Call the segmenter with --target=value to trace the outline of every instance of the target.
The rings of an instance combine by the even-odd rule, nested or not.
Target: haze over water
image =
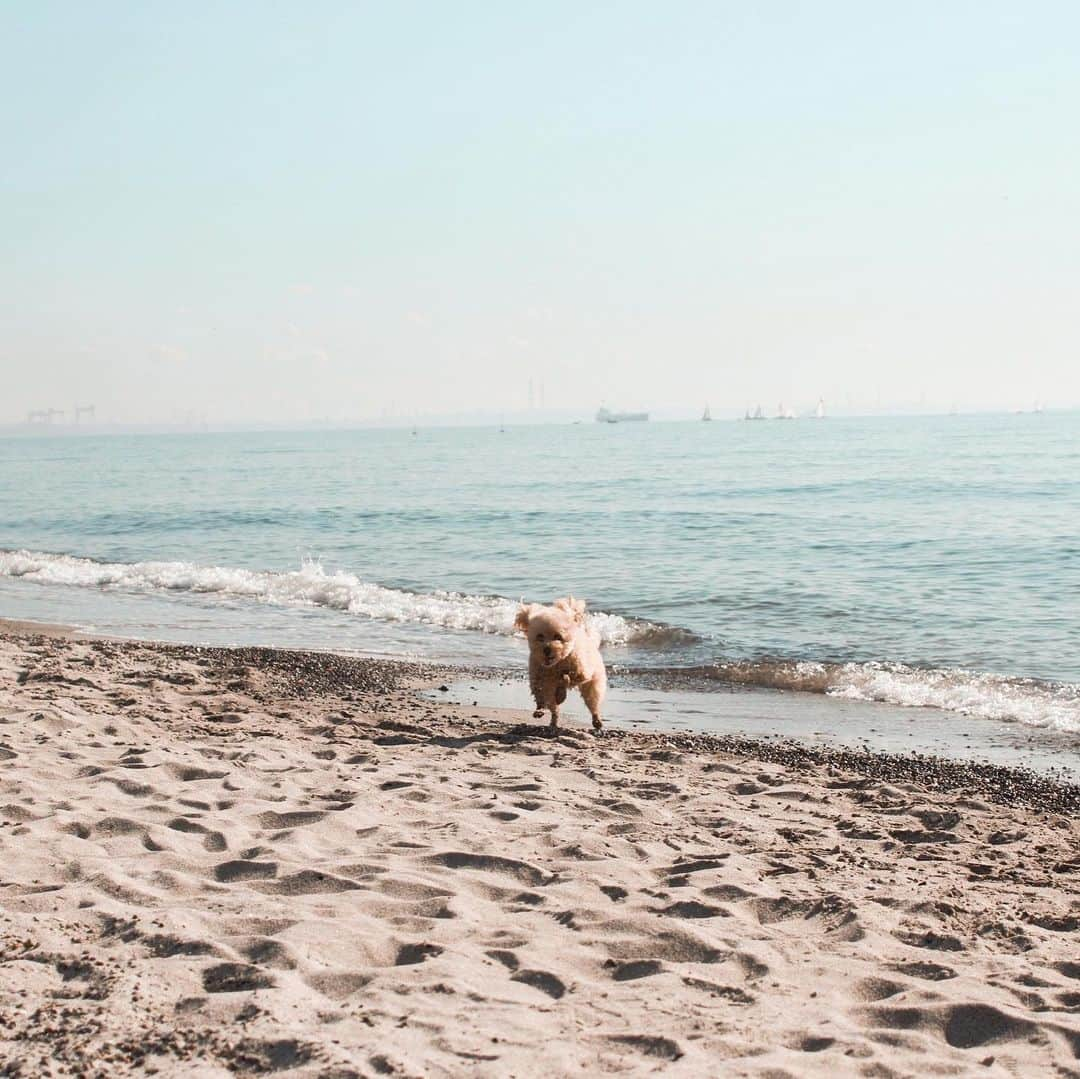
[[[121,634],[222,643],[269,643],[432,656],[477,663],[519,663],[523,649],[511,636],[515,601],[574,593],[587,598],[607,643],[608,660],[625,667],[700,668],[699,676],[939,707],[1064,730],[1080,730],[1080,637],[1075,600],[1080,591],[1080,415],[1050,413],[854,420],[609,425],[317,432],[3,440],[0,445],[5,491],[0,526],[0,602],[6,615],[69,622]]]

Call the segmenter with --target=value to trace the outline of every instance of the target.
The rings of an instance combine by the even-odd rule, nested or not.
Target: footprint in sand
[[[395,966],[402,966],[419,964],[430,958],[440,955],[445,950],[438,945],[427,942],[406,944],[400,947],[395,958]]]
[[[636,960],[619,963],[609,959],[605,965],[611,964],[611,975],[614,981],[631,981],[659,974],[664,970],[663,964],[654,959]]]
[[[691,900],[677,902],[661,908],[649,908],[651,912],[672,917],[688,919],[705,919],[719,917],[731,917],[730,912],[723,908]]]
[[[326,818],[328,812],[320,810],[304,810],[279,813],[272,811],[266,811],[259,814],[257,819],[263,828],[278,830],[304,826],[316,823]]]
[[[721,984],[685,975],[682,980],[684,985],[707,992],[712,996],[725,1000],[733,1004],[744,1006],[751,1005],[756,1002],[756,998],[739,987]]]
[[[907,990],[909,986],[883,978],[873,977],[868,977],[860,980],[853,986],[853,995],[857,1001],[868,1003],[887,999]]]
[[[107,782],[114,784],[120,791],[132,797],[147,797],[155,793],[155,789],[151,785],[137,783],[131,780],[122,778],[106,777]]]
[[[203,847],[209,851],[221,851],[227,849],[227,844],[224,836],[219,832],[210,830],[202,825],[179,816],[167,822],[166,826],[172,830],[187,834],[200,834],[204,836]]]
[[[600,885],[599,887],[601,892],[614,902],[620,901],[626,898],[629,894],[628,890],[616,885]]]
[[[297,963],[287,947],[279,942],[265,937],[258,937],[242,946],[238,949],[247,959],[261,967],[270,967],[276,969],[293,969],[297,968]]]
[[[373,975],[353,972],[326,972],[307,975],[304,979],[305,983],[329,999],[338,1001],[343,1000],[359,991],[372,982]]]
[[[836,1044],[836,1039],[831,1037],[808,1035],[803,1034],[798,1036],[788,1043],[790,1048],[803,1052],[814,1053],[823,1051]]]
[[[729,855],[725,852],[716,855],[702,858],[692,858],[682,859],[667,867],[655,871],[658,877],[667,877],[670,886],[684,886],[689,876],[698,872],[720,869],[724,868]]]
[[[646,1056],[662,1060],[673,1061],[679,1060],[684,1054],[677,1042],[665,1037],[634,1034],[608,1036],[608,1041],[632,1047]]]
[[[942,951],[965,951],[965,945],[956,937],[929,930],[920,931],[914,930],[895,930],[892,935],[898,940],[913,947]]]
[[[515,953],[511,951],[500,949],[493,949],[486,952],[487,956],[495,960],[511,971],[515,971],[519,969],[520,963]]]
[[[278,865],[274,862],[261,862],[239,859],[223,862],[214,867],[214,876],[217,881],[225,883],[233,883],[238,881],[257,880],[263,880],[276,877],[278,870]]]
[[[127,818],[119,817],[105,817],[95,823],[93,829],[95,834],[106,836],[115,836],[141,833],[145,831],[145,826]]]
[[[182,783],[196,783],[201,780],[212,779],[225,779],[229,772],[216,772],[209,768],[200,768],[194,765],[168,765],[167,769]]]
[[[254,990],[274,987],[276,983],[272,977],[253,965],[228,962],[218,964],[203,971],[202,980],[204,990],[208,993],[228,993]]]
[[[1038,1030],[1037,1025],[1029,1020],[1009,1015],[994,1006],[978,1003],[931,1007],[879,1007],[866,1009],[862,1014],[871,1026],[897,1030],[925,1030],[939,1033],[952,1048],[967,1049],[995,1043],[1028,1038]]]
[[[317,1053],[316,1047],[293,1039],[263,1040],[244,1038],[234,1043],[221,1046],[217,1053],[229,1066],[229,1070],[241,1074],[258,1074],[290,1070],[301,1067],[314,1059]]]
[[[729,954],[711,946],[686,932],[671,930],[661,932],[650,938],[645,939],[633,938],[608,942],[604,946],[614,960],[630,960],[651,959],[676,963],[716,963],[726,958]],[[644,949],[649,949],[646,957],[641,954]]]
[[[927,962],[912,961],[889,964],[890,969],[900,974],[931,981],[938,981],[951,979],[957,977],[956,973],[952,968],[935,963]]]
[[[542,885],[550,882],[551,878],[541,870],[531,864],[513,859],[490,855],[477,855],[465,852],[448,851],[432,855],[425,859],[430,863],[441,865],[453,869],[470,869],[507,875],[532,886]]]
[[[314,870],[302,870],[273,882],[260,886],[260,890],[290,896],[337,893],[359,889],[363,886],[355,881]]]
[[[150,955],[156,958],[170,958],[178,956],[193,956],[218,955],[219,951],[215,945],[203,940],[187,940],[168,934],[156,934],[142,938],[141,942],[147,949]]]
[[[545,971],[533,969],[519,970],[510,977],[512,981],[523,983],[541,991],[554,999],[560,999],[567,991],[565,984],[555,975]]]

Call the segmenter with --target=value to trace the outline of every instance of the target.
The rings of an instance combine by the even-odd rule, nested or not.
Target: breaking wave
[[[895,662],[834,663],[775,661],[722,662],[696,672],[711,681],[824,694],[847,699],[887,703],[910,707],[930,707],[960,714],[1080,734],[1080,685],[984,673],[958,668],[918,668]]]
[[[178,593],[246,599],[275,606],[319,607],[378,620],[419,624],[511,636],[518,602],[504,597],[463,594],[449,591],[418,593],[363,581],[349,571],[328,572],[317,560],[304,560],[297,571],[280,572],[202,565],[181,561],[103,562],[81,557],[20,550],[0,552],[0,577],[20,578],[40,583],[143,593]],[[660,644],[692,636],[678,629],[598,611],[589,616],[605,644]]]
[[[420,593],[367,582],[346,571],[329,572],[316,560],[304,560],[298,570],[282,572],[204,565],[180,561],[104,562],[82,557],[22,550],[0,550],[0,577],[19,578],[44,584],[150,594],[188,594],[228,601],[247,601],[279,607],[318,608],[389,622],[416,624],[512,637],[518,602],[505,597],[442,591]],[[820,694],[847,699],[940,710],[1080,735],[1080,685],[985,673],[959,668],[923,668],[892,662],[819,662],[764,659],[720,662],[704,666],[644,670],[670,685],[732,684]],[[606,645],[634,645],[664,652],[698,640],[687,630],[596,610],[589,617]]]

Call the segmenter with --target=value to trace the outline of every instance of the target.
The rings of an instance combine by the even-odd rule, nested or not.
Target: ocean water
[[[479,664],[521,664],[524,654],[511,626],[518,599],[547,600],[569,592],[587,598],[615,669],[681,670],[698,685],[737,683],[920,708],[1080,735],[1080,413],[737,422],[454,428],[0,439],[0,616],[60,622],[123,635],[220,643],[262,643],[429,657]]]

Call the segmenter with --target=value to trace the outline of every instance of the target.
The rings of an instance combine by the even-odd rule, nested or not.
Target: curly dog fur
[[[565,701],[568,689],[578,688],[590,712],[594,729],[602,728],[601,710],[607,687],[606,670],[599,650],[600,636],[588,622],[585,602],[570,596],[555,600],[552,605],[522,604],[515,619],[515,627],[525,633],[529,644],[529,681],[536,704],[535,718],[540,718],[545,710],[550,712],[552,729],[557,728],[560,705]]]

